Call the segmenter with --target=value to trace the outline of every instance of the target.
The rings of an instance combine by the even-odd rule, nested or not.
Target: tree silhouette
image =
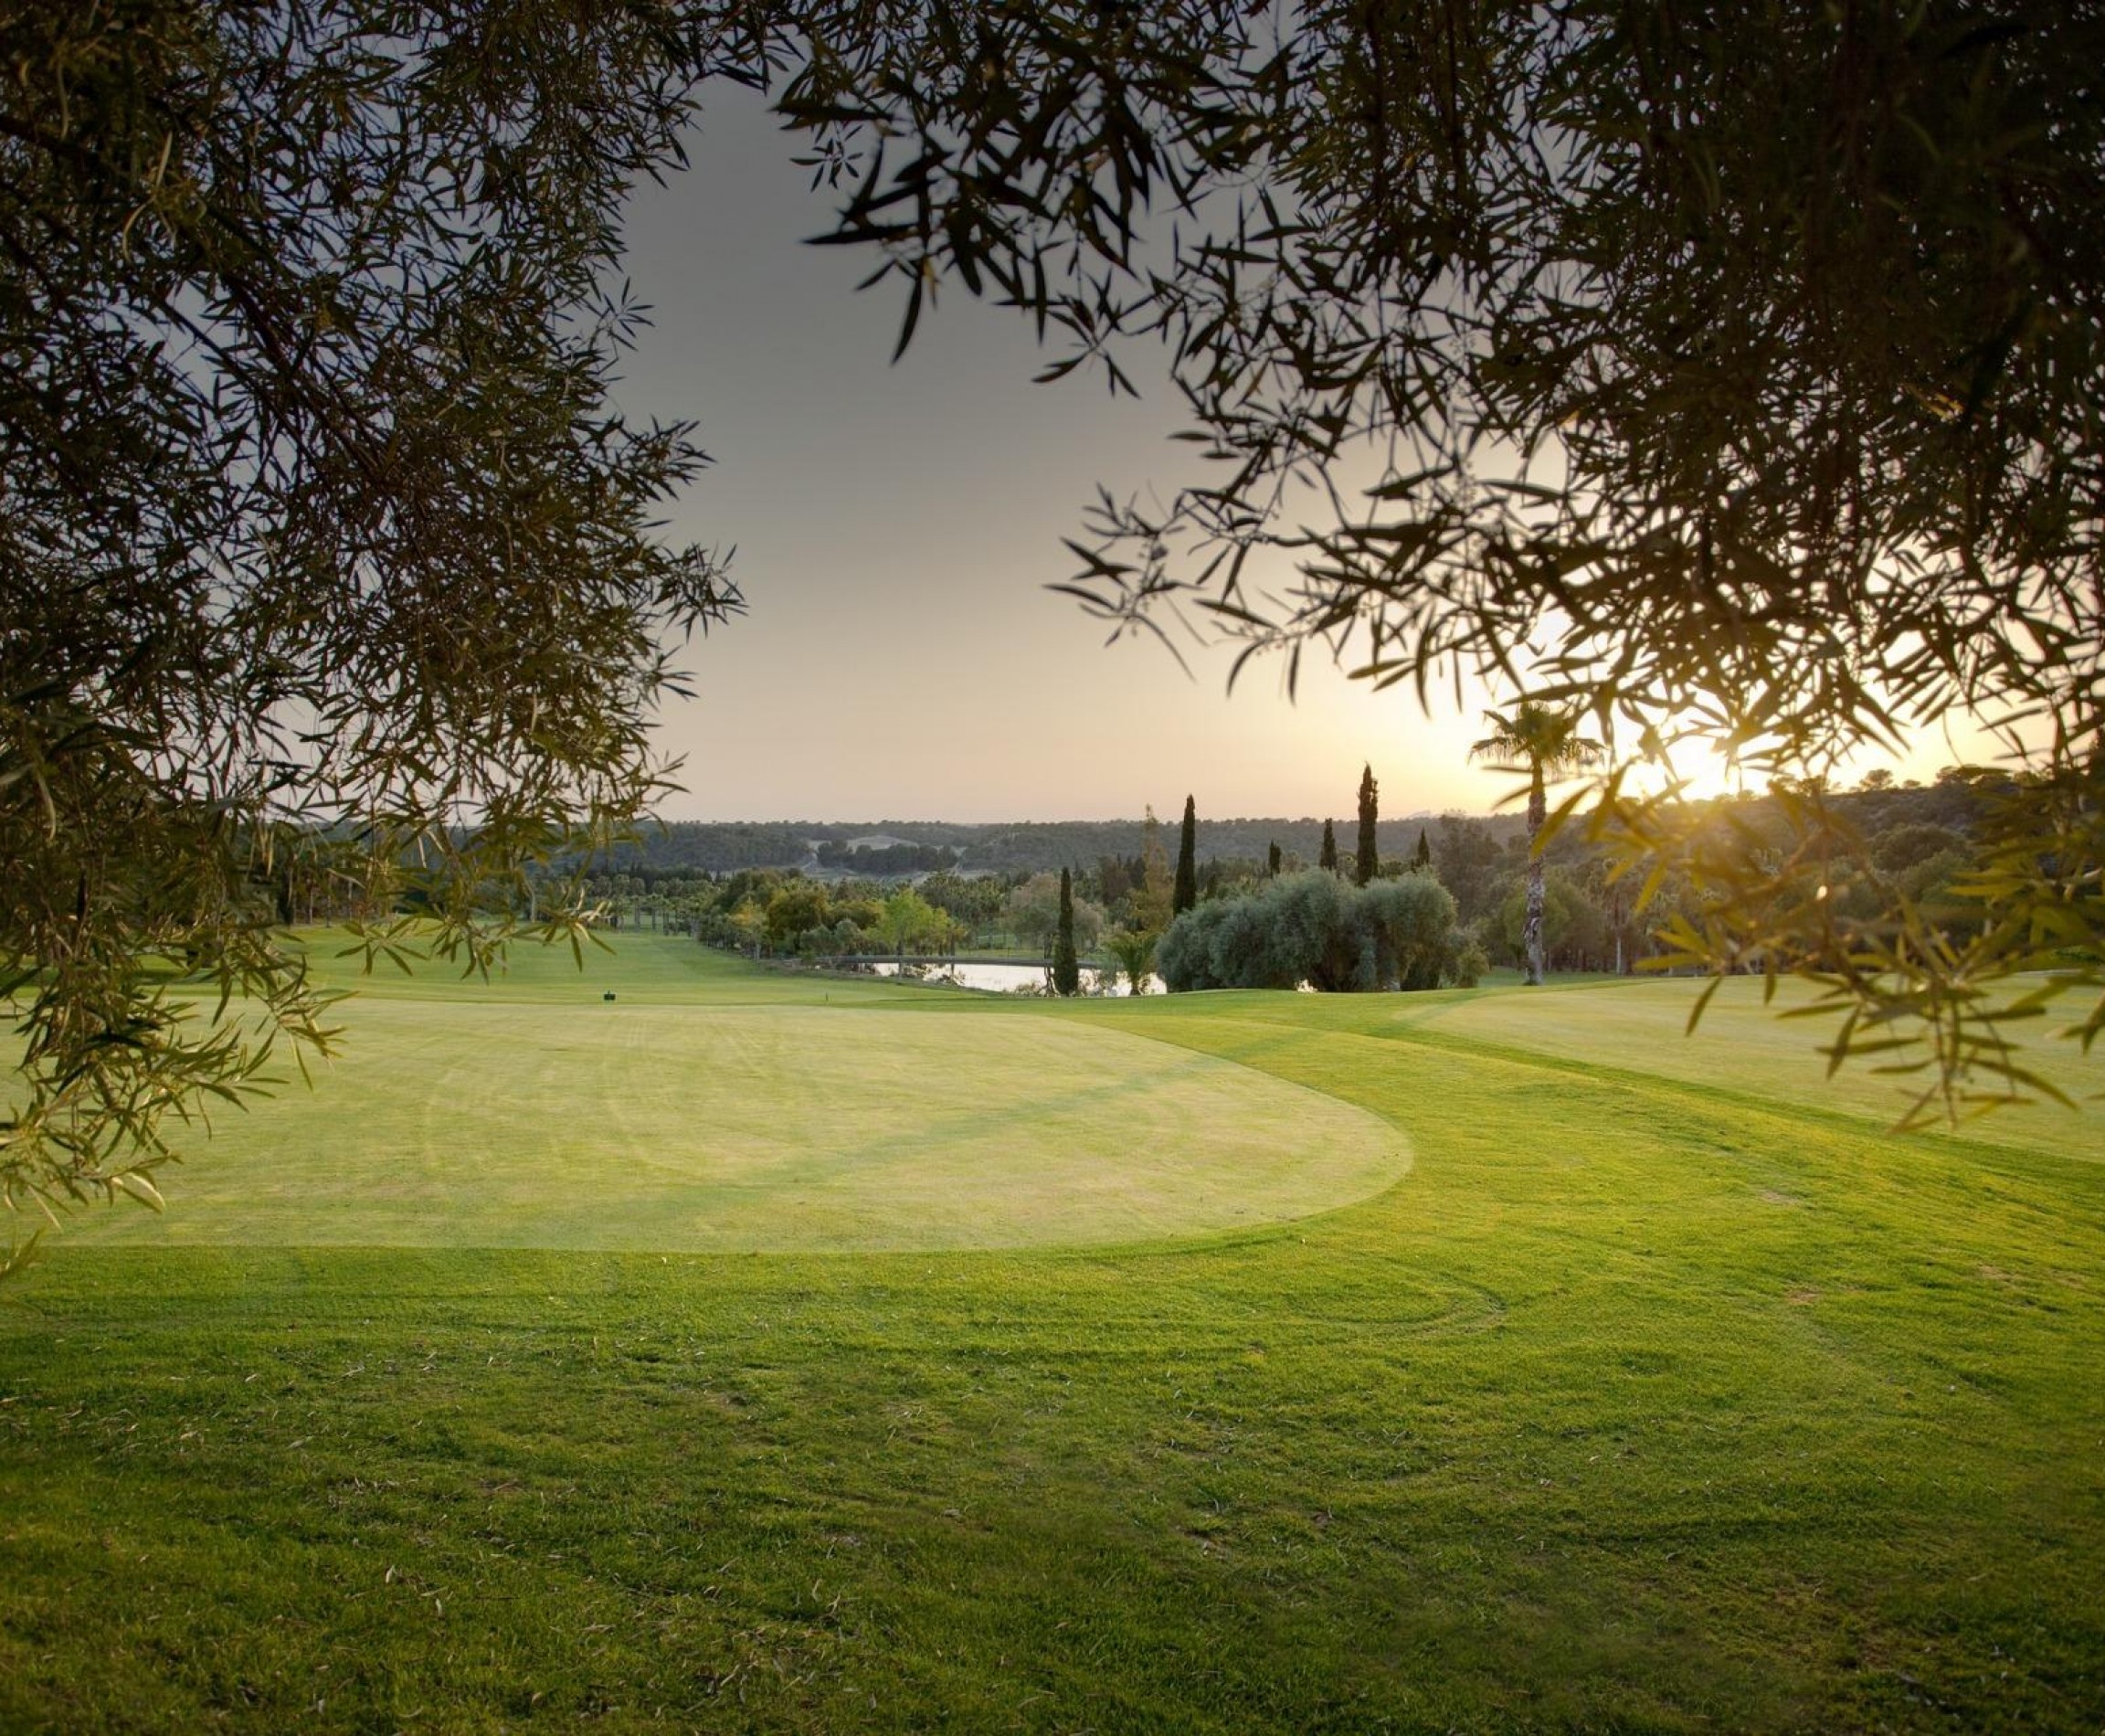
[[[1198,890],[1195,858],[1196,838],[1195,803],[1193,797],[1188,794],[1181,823],[1179,844],[1172,898],[1172,917],[1191,908],[1197,903]]]
[[[1079,991],[1079,966],[1074,937],[1074,915],[1071,871],[1063,866],[1060,877],[1058,925],[1052,968],[1053,987],[1060,996],[1072,997]]]
[[[1357,884],[1364,886],[1376,877],[1380,870],[1377,828],[1378,787],[1370,765],[1364,767],[1358,794],[1358,822],[1357,852],[1354,877]]]

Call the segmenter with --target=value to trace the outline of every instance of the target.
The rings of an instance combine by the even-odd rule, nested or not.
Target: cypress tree
[[[1275,841],[1272,841],[1269,845],[1267,863],[1267,871],[1270,877],[1277,878],[1282,870],[1283,862],[1281,847]]]
[[[1378,874],[1380,867],[1377,831],[1378,787],[1370,765],[1365,766],[1359,791],[1358,843],[1355,879],[1357,884],[1365,886]]]
[[[1080,985],[1079,966],[1074,939],[1074,926],[1071,873],[1063,866],[1061,872],[1058,926],[1052,962],[1052,982],[1056,992],[1064,998],[1078,994]]]
[[[1429,870],[1432,866],[1432,854],[1426,831],[1422,827],[1412,860],[1413,869]]]
[[[1338,870],[1338,852],[1333,823],[1328,818],[1325,822],[1318,861],[1319,868],[1334,872]]]
[[[1172,895],[1172,917],[1191,908],[1196,905],[1198,890],[1195,860],[1196,817],[1194,799],[1188,795],[1180,830],[1180,841]]]

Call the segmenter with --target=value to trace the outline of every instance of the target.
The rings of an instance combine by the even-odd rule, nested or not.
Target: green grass
[[[1816,1080],[1759,1059],[1684,1065],[1673,995],[1652,989],[1349,1000],[1241,993],[1052,1008],[868,984],[810,984],[631,945],[608,979],[648,1017],[888,1021],[999,1048],[989,1031],[1203,1056],[1380,1118],[1415,1154],[1395,1186],[1313,1217],[1148,1244],[841,1254],[62,1245],[0,1324],[0,1726],[9,1729],[723,1730],[2098,1729],[2105,1710],[2105,1166],[1993,1118],[1962,1138],[1899,1142]],[[450,1008],[465,1028],[567,998],[584,1018],[603,1009],[534,961],[471,1002],[421,986],[359,1017]],[[216,1153],[172,1178],[176,1213],[196,1211]],[[574,1224],[585,1203],[566,1181],[533,1207]]]
[[[1827,1078],[1815,1045],[1832,1042],[1837,1021],[1777,1017],[1780,1010],[1814,1004],[1811,991],[1792,981],[1780,982],[1774,1005],[1766,1005],[1759,979],[1732,979],[1715,996],[1693,1033],[1683,1034],[1705,980],[1677,979],[1602,980],[1521,994],[1442,996],[1423,1011],[1427,1024],[1472,1044],[1504,1044],[1584,1064],[1630,1070],[1766,1102],[1781,1100],[1890,1127],[1911,1106],[1927,1080],[1919,1074],[1887,1075],[1855,1064]],[[1931,1136],[1933,1141],[1985,1139],[1994,1143],[2105,1160],[2105,1054],[2086,1061],[2078,1046],[2052,1035],[2079,1004],[2072,997],[2058,1019],[2041,1020],[2027,1032],[2018,1059],[2054,1083],[2075,1106],[2071,1110],[2040,1095],[2036,1112],[2011,1113],[2001,1107]],[[1999,1082],[1983,1078],[1980,1090],[2001,1089]]]
[[[184,1202],[172,1213],[100,1213],[71,1234],[82,1244],[567,1248],[663,1252],[1030,1246],[1158,1239],[1296,1217],[1378,1193],[1408,1169],[1408,1142],[1380,1117],[1274,1075],[1088,1022],[957,1016],[928,1009],[928,992],[904,1003],[843,995],[844,1005],[724,1004],[722,981],[703,977],[699,1004],[622,990],[619,1001],[458,1003],[375,995],[343,1009],[344,1051],[311,1090],[288,1089],[247,1114],[225,1117],[193,1168],[163,1178]]]

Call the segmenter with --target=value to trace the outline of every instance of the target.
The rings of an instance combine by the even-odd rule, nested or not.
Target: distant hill
[[[963,872],[1022,873],[1094,866],[1103,856],[1133,857],[1142,850],[1143,821],[1134,820],[978,823],[886,820],[880,821],[667,822],[647,828],[642,840],[610,856],[607,867],[728,873],[740,869],[857,865],[863,873],[901,873],[952,865]],[[1904,825],[1941,827],[1969,834],[1988,795],[2005,781],[1998,773],[1952,767],[1929,786],[1905,785],[1836,793],[1835,811],[1867,835]],[[1200,819],[1195,844],[1201,864],[1222,858],[1262,862],[1275,842],[1284,852],[1312,865],[1319,852],[1323,819],[1319,817]],[[1423,828],[1437,851],[1443,817],[1422,812],[1380,821],[1378,837],[1384,860],[1408,860]],[[1475,818],[1501,846],[1525,832],[1521,814],[1509,810]],[[1341,853],[1349,857],[1354,847],[1356,820],[1349,810],[1332,816]],[[1176,816],[1162,820],[1163,850],[1173,858],[1177,844]],[[1747,812],[1760,813],[1765,803],[1758,799]]]
[[[941,846],[955,852],[960,870],[1008,873],[1088,867],[1104,856],[1135,857],[1144,847],[1142,820],[975,823],[884,820],[879,822],[669,822],[647,828],[641,842],[616,852],[608,864],[615,868],[686,869],[725,873],[742,868],[790,867],[841,859],[850,847]],[[1201,863],[1220,859],[1264,860],[1272,843],[1312,864],[1319,853],[1323,820],[1305,817],[1200,820],[1195,850]],[[1380,822],[1379,841],[1384,858],[1405,859],[1413,852],[1421,827],[1437,835],[1437,818],[1420,814]],[[1353,849],[1354,818],[1343,812],[1334,818],[1341,852]],[[1501,815],[1485,821],[1501,837],[1522,825],[1517,816]],[[1163,850],[1174,857],[1178,829],[1173,817],[1162,824]]]

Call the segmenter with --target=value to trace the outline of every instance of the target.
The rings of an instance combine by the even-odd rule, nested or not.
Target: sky
[[[629,281],[653,322],[622,365],[617,399],[631,418],[691,420],[713,464],[669,513],[668,536],[729,549],[748,611],[685,648],[695,698],[668,703],[658,733],[662,750],[685,760],[664,819],[987,821],[1176,815],[1188,793],[1209,817],[1350,815],[1363,763],[1376,771],[1384,815],[1494,809],[1514,780],[1466,760],[1490,696],[1477,690],[1423,715],[1407,688],[1378,693],[1317,657],[1290,704],[1275,663],[1253,664],[1228,692],[1231,649],[1183,641],[1190,674],[1148,634],[1105,646],[1106,626],[1048,588],[1076,566],[1062,538],[1080,535],[1099,482],[1117,495],[1165,498],[1201,475],[1166,386],[1136,370],[1144,398],[1112,398],[1097,377],[1032,384],[1048,359],[1026,318],[948,290],[893,365],[902,298],[892,282],[857,293],[874,255],[804,244],[825,226],[829,206],[756,97],[715,91],[691,140],[691,168],[637,195],[628,224]],[[1900,764],[1902,775],[1927,776],[1962,755],[1938,740]]]

